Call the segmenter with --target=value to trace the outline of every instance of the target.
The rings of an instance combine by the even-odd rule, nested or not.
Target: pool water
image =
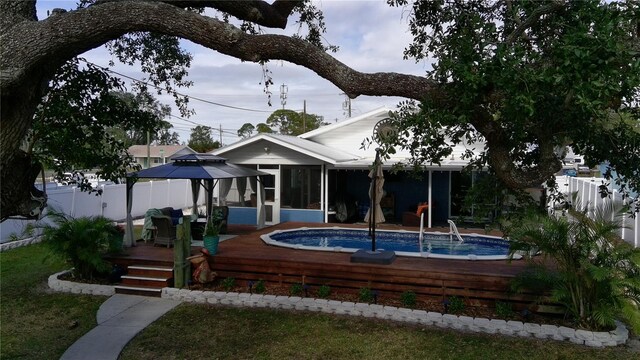
[[[442,258],[484,260],[495,260],[508,258],[509,250],[509,242],[502,238],[477,234],[461,235],[464,242],[459,242],[455,236],[451,237],[448,233],[424,233],[422,253],[419,248],[419,232],[376,230],[376,249],[395,251],[397,255]],[[371,250],[371,240],[367,229],[327,228],[301,228],[292,230],[276,231],[262,236],[263,240],[268,244],[298,249],[330,251],[354,252],[359,249]]]

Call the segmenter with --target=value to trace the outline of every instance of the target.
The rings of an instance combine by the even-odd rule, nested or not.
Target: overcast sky
[[[180,136],[181,141],[188,142],[191,128],[198,124],[215,128],[214,137],[218,138],[220,125],[223,130],[223,144],[227,145],[238,140],[236,132],[245,122],[256,124],[264,121],[274,111],[283,107],[280,102],[280,85],[284,84],[288,87],[286,108],[301,111],[306,100],[307,112],[322,115],[328,123],[343,120],[348,116],[343,107],[345,97],[338,88],[306,68],[282,61],[271,61],[268,66],[271,71],[274,84],[272,88],[272,106],[269,108],[262,84],[262,69],[258,64],[242,63],[238,60],[184,40],[184,46],[194,55],[188,78],[194,82],[193,87],[178,90],[192,97],[190,105],[196,112],[186,122],[175,117],[168,118]],[[428,65],[410,60],[403,60],[403,49],[412,41],[407,29],[406,9],[389,7],[384,0],[373,1],[367,0],[322,0],[315,2],[324,12],[327,29],[325,39],[328,44],[340,46],[340,50],[334,56],[347,65],[361,72],[395,72],[424,75]],[[383,106],[395,107],[401,98],[361,96],[351,101],[352,117]],[[40,0],[38,4],[38,16],[40,20],[47,17],[47,10],[55,8],[74,9],[76,0],[56,1]],[[105,67],[112,58],[103,47],[81,55],[87,60]],[[137,66],[131,67],[119,64],[114,69],[119,72],[138,79],[144,77]],[[285,31],[265,29],[269,33],[291,34],[296,31],[296,26],[291,22]],[[159,96],[160,101],[173,107],[173,115],[180,116],[171,97]],[[233,109],[198,101],[192,98],[198,98],[220,104],[254,110],[246,111]]]

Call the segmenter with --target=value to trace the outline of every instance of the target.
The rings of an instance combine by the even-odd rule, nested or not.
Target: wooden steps
[[[173,285],[173,270],[171,267],[159,266],[137,265],[128,266],[128,274],[123,276],[121,285],[115,286],[116,293],[123,294],[139,295],[157,297],[161,297],[161,289],[165,287],[169,287]]]

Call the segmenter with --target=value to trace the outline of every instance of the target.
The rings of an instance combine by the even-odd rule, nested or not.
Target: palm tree
[[[123,234],[112,220],[102,217],[84,217],[74,218],[63,213],[55,211],[50,208],[47,217],[51,218],[53,223],[44,225],[42,233],[43,242],[52,252],[61,256],[65,259],[74,267],[75,271],[81,278],[90,279],[95,275],[108,274],[111,270],[111,264],[104,259],[103,255],[120,251],[122,247]]]
[[[524,251],[530,254],[540,252],[541,256],[529,257],[531,268],[513,283],[516,288],[545,285],[551,290],[550,301],[563,305],[567,312],[580,326],[595,330],[615,328],[615,320],[622,317],[636,332],[640,331],[640,250],[624,242],[618,235],[626,208],[609,202],[597,207],[583,206],[576,204],[574,196],[574,205],[569,208],[566,216],[533,215],[514,227],[510,234],[513,239],[511,250],[511,254]]]

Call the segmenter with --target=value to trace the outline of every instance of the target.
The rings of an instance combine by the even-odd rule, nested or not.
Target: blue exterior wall
[[[397,174],[391,174],[385,173],[385,181],[384,188],[387,194],[393,194],[395,201],[395,216],[396,220],[401,221],[403,212],[408,211],[416,212],[418,203],[428,201],[428,173],[422,173],[419,179],[407,172],[402,172]]]
[[[400,172],[394,175],[385,170],[385,182],[384,189],[387,194],[393,194],[395,199],[395,221],[401,221],[403,212],[408,211],[416,211],[418,203],[428,201],[428,191],[429,187],[428,178],[428,172],[423,172],[419,178],[408,172]],[[434,171],[432,180],[433,182],[432,193],[434,208],[433,221],[444,222],[448,219],[449,205],[449,171]],[[370,185],[370,180],[368,177],[368,171],[358,170],[347,170],[345,176],[343,173],[343,184],[342,190],[351,198],[358,201],[358,204],[364,204],[365,210],[368,208],[369,200],[368,190]],[[364,213],[359,214],[361,221]]]
[[[280,214],[280,222],[294,221],[301,222],[320,223],[324,222],[324,212],[320,210],[292,209],[281,209]],[[256,225],[257,213],[256,208],[248,207],[229,207],[229,215],[228,224]]]
[[[257,209],[252,207],[230,207],[229,209],[228,224],[256,225],[257,223],[256,218],[257,220]]]
[[[324,212],[321,210],[292,209],[291,209],[281,209],[280,214],[280,222],[295,221],[300,222],[323,223],[324,221]]]
[[[449,186],[449,171],[433,171],[432,176],[433,185],[432,190],[433,205],[432,216],[432,220],[435,222],[446,222],[449,214],[449,195],[450,191]]]

